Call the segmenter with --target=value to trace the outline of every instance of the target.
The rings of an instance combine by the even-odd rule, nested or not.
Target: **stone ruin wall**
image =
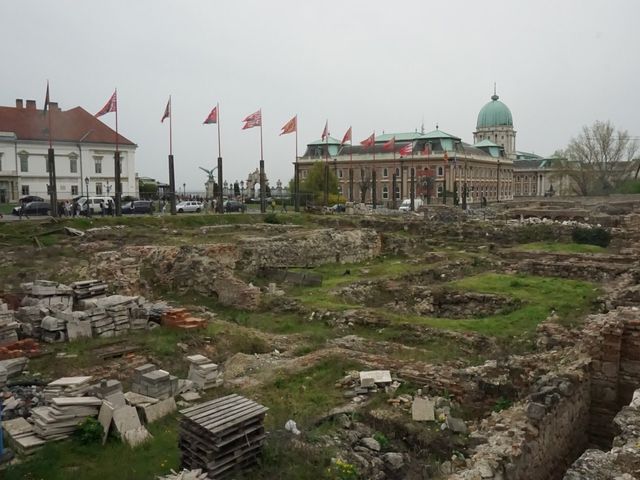
[[[254,275],[264,266],[280,268],[307,267],[336,262],[360,262],[374,258],[381,253],[381,239],[374,230],[338,230],[326,229],[318,231],[296,231],[269,238],[246,238],[234,244],[211,244],[168,246],[135,246],[125,247],[120,250],[97,253],[88,273],[96,277],[113,279],[111,284],[120,294],[139,294],[143,292],[152,292],[157,287],[185,292],[191,291],[203,295],[217,297],[222,305],[251,310],[259,308],[261,291],[241,278],[246,275]]]
[[[621,408],[631,402],[636,388],[640,385],[640,309],[632,307],[620,307],[606,314],[590,316],[577,344],[560,352],[568,364],[556,366],[556,371],[542,376],[525,400],[508,409],[484,419],[477,432],[472,433],[471,440],[480,444],[473,449],[464,469],[448,477],[452,480],[493,479],[516,480],[535,480],[560,479],[569,465],[589,446],[595,445],[607,451],[622,427],[619,418]],[[614,477],[571,476],[566,478],[575,479],[610,478]],[[608,456],[601,451],[587,458]],[[640,409],[640,393],[636,393],[637,405]],[[550,355],[546,361],[553,362],[557,357]],[[640,423],[635,433],[640,435]],[[640,411],[633,418],[640,419]]]

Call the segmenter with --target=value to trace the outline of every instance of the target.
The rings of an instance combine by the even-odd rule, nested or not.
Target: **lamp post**
[[[90,208],[89,199],[89,181],[90,183],[89,177],[85,177],[84,181],[85,185],[85,192],[86,200],[85,204],[87,208],[86,213],[87,217],[90,216],[91,206]]]
[[[183,183],[183,196],[186,197],[186,183]]]
[[[108,196],[110,196],[111,186],[109,183],[108,179],[106,182],[107,197]]]

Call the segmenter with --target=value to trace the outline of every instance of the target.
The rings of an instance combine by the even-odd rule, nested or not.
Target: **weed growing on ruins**
[[[590,228],[586,228],[576,227],[572,232],[572,238],[576,243],[583,244],[597,245],[606,248],[609,244],[611,240],[611,234],[609,230],[600,227]]]

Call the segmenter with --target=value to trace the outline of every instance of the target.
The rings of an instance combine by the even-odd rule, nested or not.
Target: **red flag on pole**
[[[351,142],[352,140],[352,127],[349,127],[349,128],[346,132],[342,140],[341,144],[344,145],[347,141]]]
[[[163,123],[165,119],[170,117],[171,115],[171,98],[169,98],[168,102],[165,109],[164,113],[161,120],[161,123]]]
[[[203,124],[216,124],[218,120],[218,108],[216,105],[211,111],[207,117],[204,121]]]
[[[382,147],[383,151],[393,151],[395,147],[395,136],[390,139],[390,140],[385,143],[384,143]]]
[[[243,130],[259,126],[261,126],[261,110],[258,110],[258,111],[246,117],[242,120],[245,124],[242,128]]]
[[[48,79],[47,81],[46,93],[45,97],[44,106],[43,112],[46,112],[48,108],[50,103],[49,84]]]
[[[327,120],[324,128],[322,133],[321,140],[325,140],[325,138],[328,138],[329,134],[328,124],[328,120]]]
[[[401,148],[400,148],[399,152],[401,156],[408,155],[409,155],[413,152],[414,144],[413,142],[412,142],[405,145]]]
[[[425,143],[423,151],[423,155],[428,157],[430,154],[430,148],[428,143]]]
[[[375,133],[371,133],[373,134],[366,139],[360,142],[360,143],[364,148],[368,148],[374,145],[375,143]]]
[[[117,92],[114,91],[113,95],[110,98],[103,108],[98,112],[95,115],[96,118],[108,113],[113,112],[117,112]]]
[[[297,131],[297,115],[296,115],[284,125],[281,129],[282,130],[280,134],[278,135],[282,135],[292,133]]]

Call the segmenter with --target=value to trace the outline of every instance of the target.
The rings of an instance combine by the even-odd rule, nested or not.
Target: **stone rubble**
[[[15,312],[9,309],[7,304],[0,300],[0,347],[9,344],[16,342],[18,339],[17,332],[19,328],[19,324],[14,319]]]

